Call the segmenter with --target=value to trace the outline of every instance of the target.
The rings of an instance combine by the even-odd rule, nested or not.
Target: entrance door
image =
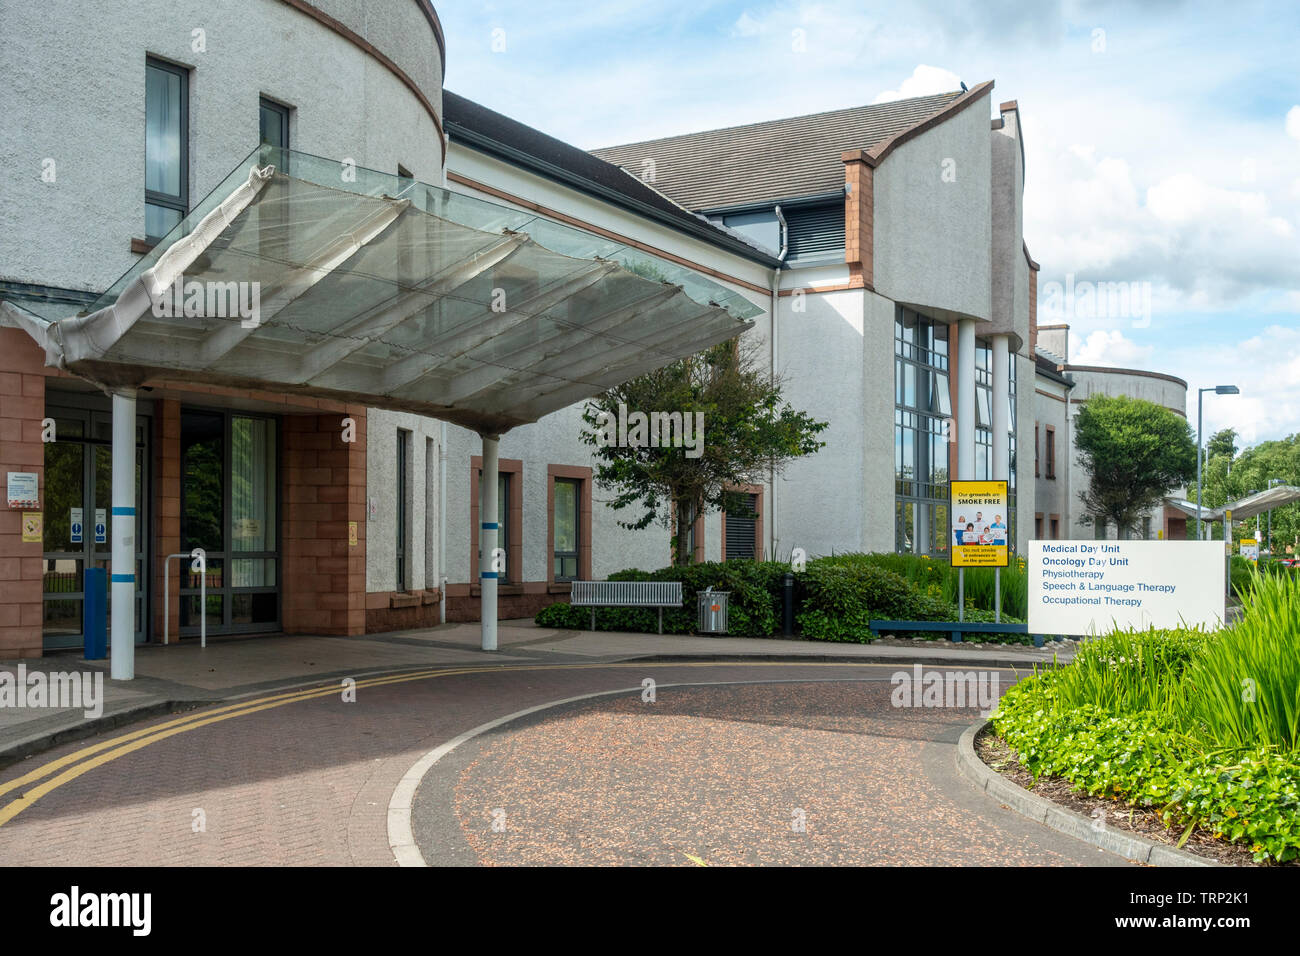
[[[101,567],[111,574],[111,519],[112,423],[111,412],[47,406],[47,415],[55,420],[55,441],[45,444],[44,599],[43,645],[47,649],[77,647],[83,644],[84,569]],[[136,432],[136,565],[135,618],[137,643],[145,641],[148,602],[148,536],[147,491],[148,420],[138,416]],[[112,587],[108,587],[108,598],[111,618]]]
[[[207,634],[275,631],[280,628],[278,433],[276,418],[218,410],[183,408],[181,418],[181,499],[180,512],[181,552],[202,548],[206,556],[206,605],[201,608],[200,575],[190,572],[188,561],[182,564],[180,622],[181,637],[198,636],[201,615],[206,616]]]

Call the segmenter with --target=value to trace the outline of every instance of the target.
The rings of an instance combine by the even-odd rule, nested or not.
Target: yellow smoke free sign
[[[951,563],[953,567],[1004,567],[1008,565],[1008,482],[1004,480],[986,481],[950,481]]]

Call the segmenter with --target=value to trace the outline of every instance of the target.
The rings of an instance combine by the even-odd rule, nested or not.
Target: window
[[[504,582],[511,580],[510,546],[513,531],[508,520],[511,485],[511,474],[498,471],[497,506],[497,547],[501,552],[501,562],[497,580]]]
[[[1035,477],[1040,477],[1040,465],[1039,428],[1037,421],[1035,424]]]
[[[1035,516],[1035,538],[1040,540],[1042,539],[1043,523],[1043,517],[1042,513],[1037,513]]]
[[[761,501],[759,493],[749,492],[744,495],[744,502],[739,511],[728,511],[724,513],[724,560],[755,559],[760,558],[760,527],[759,520]]]
[[[290,147],[289,132],[289,108],[263,98],[259,99],[259,126],[260,144],[287,151]]]
[[[591,544],[592,508],[591,493],[593,473],[591,467],[547,464],[547,550],[545,558],[548,584],[561,586],[554,589],[556,593],[562,592],[564,583],[575,580],[590,580],[592,576],[592,549]]]
[[[1142,540],[1151,540],[1151,528],[1152,520],[1150,516],[1144,516],[1142,519],[1141,529],[1142,527]]]
[[[188,70],[149,57],[146,62],[145,227],[147,240],[156,243],[176,226],[188,211]]]
[[[923,554],[946,555],[948,542],[947,491],[950,452],[948,421],[952,415],[948,368],[948,327],[901,307],[896,311],[895,336],[895,477],[896,481],[895,546],[897,551]]]
[[[496,579],[503,582],[510,580],[511,569],[515,563],[511,561],[511,539],[516,530],[511,527],[510,514],[511,472],[503,471],[498,460],[497,467],[497,546],[500,550],[500,564]],[[476,519],[471,530],[474,537],[474,561],[473,576],[477,576],[482,564],[481,532],[482,526]],[[473,458],[477,472],[474,481],[474,517],[481,514],[482,481],[484,474],[478,464],[481,459]]]
[[[1106,519],[1097,517],[1094,521],[1095,529],[1095,535],[1097,540],[1106,540],[1108,537],[1108,523]]]
[[[408,464],[408,448],[410,432],[398,428],[396,438],[396,461],[395,465],[396,483],[395,494],[396,504],[395,513],[396,517],[395,524],[396,591],[403,592],[408,591],[409,516],[407,500],[408,482],[407,470]]]
[[[1059,516],[1054,515],[1050,517],[1050,531],[1052,540],[1058,540],[1060,536],[1059,533]]]
[[[498,566],[497,579],[500,583],[520,583],[523,564],[522,539],[522,495],[523,483],[522,460],[498,458],[497,477],[497,500],[495,518],[497,529]],[[470,476],[472,495],[470,502],[470,559],[473,579],[478,580],[483,558],[481,546],[482,522],[494,520],[482,513],[483,472],[481,456],[472,456]]]
[[[691,561],[695,561],[696,535],[696,516],[693,504],[687,503],[684,519],[679,522],[679,529],[684,528],[686,539],[686,553]]]
[[[579,579],[579,542],[581,538],[580,516],[581,482],[575,479],[557,478],[554,485],[554,496],[552,517],[554,538],[553,568],[554,580],[560,581]]]
[[[261,160],[264,164],[276,165],[280,171],[287,171],[289,163],[287,152],[290,148],[290,108],[261,97],[259,101],[259,141],[263,148]]]
[[[1047,426],[1046,429],[1045,441],[1046,445],[1045,451],[1046,457],[1046,477],[1049,479],[1055,479],[1056,475],[1055,460],[1055,429],[1051,426]]]

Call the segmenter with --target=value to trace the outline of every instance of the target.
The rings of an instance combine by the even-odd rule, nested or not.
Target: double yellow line
[[[0,797],[36,783],[31,789],[23,791],[0,809],[0,827],[52,791],[90,771],[116,759],[173,736],[226,720],[311,699],[341,694],[343,689],[339,681],[331,684],[271,695],[195,712],[157,725],[123,734],[80,749],[44,764],[15,779],[0,784]],[[853,662],[728,661],[631,662],[501,665],[443,668],[383,675],[356,681],[355,688],[360,689],[463,674],[510,671],[602,668],[643,669],[661,667],[841,667]],[[861,664],[866,667],[893,665]]]
[[[150,727],[125,734],[97,743],[51,761],[13,780],[0,784],[0,797],[47,777],[51,778],[14,798],[0,810],[0,827],[56,788],[110,761],[175,735],[225,720],[310,699],[341,694],[341,682],[241,702],[209,710],[203,710]],[[380,686],[467,672],[472,669],[441,669],[376,677],[357,681],[356,688]]]

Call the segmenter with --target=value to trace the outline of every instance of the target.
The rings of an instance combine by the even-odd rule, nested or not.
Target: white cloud
[[[1161,312],[1237,308],[1247,296],[1280,288],[1300,288],[1300,250],[1296,238],[1300,215],[1280,184],[1264,183],[1265,167],[1257,163],[1260,181],[1248,190],[1212,185],[1213,178],[1196,170],[1169,171],[1143,190],[1139,171],[1125,158],[1103,154],[1094,144],[1045,142],[1027,136],[1027,164],[1047,186],[1026,199],[1026,235],[1036,259],[1045,264],[1040,283],[1072,272],[1080,279],[1150,283]]]
[[[1214,349],[1188,349],[1177,356],[1175,373],[1189,382],[1188,410],[1194,425],[1196,410],[1196,388],[1221,384],[1236,384],[1242,391],[1237,396],[1204,396],[1205,435],[1226,427],[1235,428],[1241,436],[1243,446],[1281,438],[1300,431],[1300,328],[1274,324],[1238,342],[1227,343]]]
[[[1261,228],[1278,237],[1285,238],[1293,234],[1293,227],[1285,219],[1270,215],[1268,198],[1262,192],[1245,192],[1211,186],[1192,174],[1179,174],[1165,179],[1150,188],[1147,194],[1147,206],[1156,218],[1167,223],[1186,224],[1199,220],[1205,222],[1237,222],[1247,226],[1252,230]]]
[[[1296,105],[1291,108],[1286,115],[1285,124],[1286,133],[1293,139],[1300,140],[1300,105]]]
[[[755,36],[766,31],[764,25],[745,11],[741,15],[732,26],[731,36],[748,37]]]
[[[1151,347],[1137,345],[1118,330],[1097,330],[1092,332],[1080,343],[1072,329],[1071,362],[1075,364],[1126,367],[1141,366],[1150,359],[1153,351]]]
[[[913,73],[900,84],[898,89],[885,91],[874,97],[873,104],[958,90],[962,80],[954,73],[942,68],[920,64],[914,69]]]

